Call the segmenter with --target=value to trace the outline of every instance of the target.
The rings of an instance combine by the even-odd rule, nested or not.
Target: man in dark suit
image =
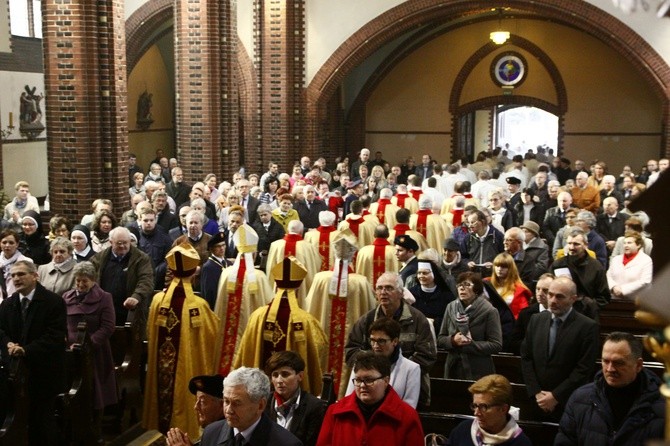
[[[399,272],[404,284],[407,285],[408,279],[415,278],[418,268],[418,260],[415,254],[419,247],[417,242],[407,235],[396,236],[394,240],[395,252],[396,257],[403,265]]]
[[[250,184],[248,180],[242,179],[237,183],[236,187],[240,194],[240,205],[246,209],[248,217],[248,222],[251,226],[258,218],[257,210],[259,205],[260,205],[260,201],[249,194],[250,190]]]
[[[225,258],[233,262],[237,258],[238,251],[233,240],[233,237],[237,229],[244,224],[244,220],[243,209],[239,206],[233,206],[229,212],[228,219],[228,227],[224,232],[226,244],[225,253]]]
[[[300,355],[292,351],[275,352],[266,362],[265,370],[272,382],[274,391],[266,407],[265,412],[270,419],[291,432],[307,446],[312,446],[316,444],[327,406],[326,402],[301,389],[300,384],[304,376],[305,363]]]
[[[296,211],[298,212],[299,218],[303,223],[305,228],[305,231],[316,228],[320,225],[318,216],[321,211],[329,210],[325,202],[317,198],[316,197],[316,191],[313,185],[306,185],[303,190],[305,195],[305,199],[296,201],[295,206]]]
[[[200,276],[200,285],[201,295],[209,304],[211,309],[214,309],[218,293],[218,285],[222,270],[233,264],[225,259],[226,238],[224,233],[220,232],[210,238],[207,244],[210,254],[209,259],[202,265]]]
[[[12,356],[23,357],[28,371],[28,391],[30,399],[29,418],[29,445],[50,445],[55,444],[57,429],[54,418],[54,404],[57,395],[64,390],[64,365],[65,339],[67,334],[65,305],[62,298],[39,284],[36,266],[32,262],[19,260],[11,268],[10,274],[16,291],[0,305],[0,356],[7,358]]]
[[[276,221],[272,216],[272,209],[270,205],[266,204],[261,204],[258,209],[259,220],[255,222],[252,226],[258,235],[259,239],[257,246],[257,248],[259,255],[256,260],[262,270],[265,270],[268,251],[269,251],[271,243],[284,237],[285,233],[283,226]]]
[[[577,299],[577,289],[573,281],[568,277],[563,276],[555,279],[549,286],[548,297],[549,312],[543,312],[531,317],[521,349],[522,373],[529,397],[537,403],[538,416],[558,423],[563,412],[566,403],[574,390],[592,380],[600,343],[597,323],[571,308]]]
[[[191,191],[191,186],[183,182],[184,175],[182,170],[179,166],[172,169],[172,180],[166,186],[166,192],[175,202],[176,207],[179,208],[181,204],[185,203],[189,201],[189,195]]]
[[[529,306],[521,310],[515,322],[515,324],[506,347],[506,351],[519,355],[523,339],[524,340],[531,317],[534,315],[548,310],[548,292],[549,286],[556,277],[550,273],[544,273],[538,280],[535,289],[535,302]]]
[[[269,378],[260,370],[255,368],[241,367],[230,373],[224,380],[223,403],[225,420],[214,422],[205,428],[201,441],[201,446],[235,446],[247,444],[257,446],[300,446],[304,444],[290,432],[271,421],[269,417],[264,413],[271,390]]]
[[[608,253],[611,253],[615,245],[618,238],[624,235],[625,229],[625,223],[630,216],[624,213],[618,212],[619,207],[617,199],[614,197],[606,197],[603,201],[604,212],[596,217],[596,231],[601,235],[605,242]]]
[[[547,209],[545,214],[541,232],[543,237],[546,239],[549,247],[553,247],[554,241],[559,230],[564,227],[566,222],[565,217],[566,212],[572,207],[572,196],[567,192],[560,192],[557,198],[558,206]]]

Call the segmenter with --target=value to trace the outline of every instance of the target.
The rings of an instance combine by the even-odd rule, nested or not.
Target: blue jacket
[[[570,398],[560,422],[559,431],[553,446],[581,445],[596,446],[643,446],[648,439],[664,437],[665,401],[659,393],[660,379],[650,371],[642,368],[642,392],[631,408],[621,428],[617,431],[613,430],[613,416],[605,392],[605,381],[601,370],[597,373],[594,381],[577,389]]]

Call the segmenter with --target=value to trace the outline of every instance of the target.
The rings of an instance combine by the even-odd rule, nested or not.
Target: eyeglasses
[[[457,285],[458,288],[469,288],[473,287],[473,284],[469,282],[462,282]]]
[[[379,346],[383,346],[390,342],[390,339],[382,338],[369,338],[370,344],[375,344]]]
[[[471,410],[475,411],[478,409],[482,412],[486,412],[490,410],[491,408],[496,407],[501,405],[499,404],[479,404],[472,403],[470,406]]]
[[[376,378],[364,378],[362,379],[358,378],[354,378],[353,377],[352,382],[355,387],[361,387],[363,386],[367,387],[371,386],[377,381],[383,378],[383,376],[380,376]]]
[[[381,285],[377,286],[376,286],[375,290],[379,292],[384,291],[388,292],[392,292],[396,290],[397,289],[393,286],[389,285],[384,286]]]

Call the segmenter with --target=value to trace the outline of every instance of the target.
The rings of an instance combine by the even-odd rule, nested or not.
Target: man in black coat
[[[191,186],[183,182],[184,175],[182,170],[179,166],[172,169],[172,180],[166,186],[166,192],[175,202],[176,207],[179,208],[181,204],[185,203],[189,201],[189,195],[191,191]]]
[[[272,382],[274,391],[267,404],[265,412],[271,420],[288,430],[301,440],[305,446],[312,446],[316,444],[327,406],[327,402],[316,397],[300,388],[300,383],[304,377],[305,362],[299,354],[291,351],[276,352],[266,361],[265,370]]]
[[[520,311],[511,334],[506,350],[517,355],[520,354],[521,345],[525,337],[529,322],[532,317],[537,314],[544,311],[548,311],[548,292],[549,286],[556,277],[550,273],[544,273],[538,280],[535,289],[535,302]]]
[[[404,284],[407,285],[409,278],[415,278],[418,268],[418,259],[415,254],[419,247],[417,242],[408,235],[402,235],[396,237],[394,240],[396,258],[403,264],[399,272]]]
[[[605,241],[608,253],[611,253],[615,245],[618,238],[624,235],[626,222],[630,216],[624,213],[618,212],[619,206],[617,199],[614,197],[608,197],[603,200],[603,203],[604,212],[596,217],[596,230],[602,237]]]
[[[549,285],[548,298],[549,312],[543,312],[531,317],[525,337],[521,347],[522,373],[529,397],[537,403],[537,416],[557,423],[572,392],[592,379],[600,343],[597,323],[573,309],[572,306],[577,299],[577,289],[573,281],[568,277],[558,277]]]
[[[260,204],[259,200],[250,195],[250,184],[248,180],[242,179],[237,183],[236,187],[240,194],[240,205],[247,210],[248,222],[250,224],[254,223],[258,218],[257,210]]]
[[[64,366],[65,340],[67,333],[65,304],[62,298],[56,294],[45,289],[38,281],[37,267],[31,262],[19,260],[11,267],[11,275],[16,291],[0,305],[0,351],[3,357],[23,357],[28,371],[28,392],[30,397],[29,420],[29,445],[53,445],[58,436],[54,416],[54,405],[56,396],[64,390]]]
[[[272,216],[272,209],[270,205],[266,204],[261,204],[258,209],[259,220],[253,223],[252,227],[256,232],[259,238],[257,248],[259,255],[256,260],[262,270],[265,270],[265,263],[267,259],[267,255],[270,248],[271,243],[284,237],[285,233],[283,226],[276,221]]]
[[[329,210],[325,202],[317,198],[316,197],[316,191],[313,185],[306,185],[303,190],[305,195],[305,199],[296,201],[295,208],[298,213],[299,217],[305,228],[305,231],[316,228],[320,225],[319,220],[319,212]]]
[[[166,192],[158,191],[152,195],[152,205],[156,212],[156,220],[158,228],[166,234],[172,229],[180,225],[178,217],[171,213],[168,204],[168,196]]]

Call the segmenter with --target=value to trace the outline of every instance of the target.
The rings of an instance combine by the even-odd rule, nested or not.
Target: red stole
[[[368,209],[364,209],[362,212],[362,216],[364,217],[368,215],[370,215],[370,213]]]
[[[408,194],[397,194],[396,197],[397,206],[400,207],[404,207],[405,201],[405,200],[408,196]]]
[[[417,232],[421,233],[423,236],[427,238],[427,220],[428,216],[432,214],[432,211],[428,209],[422,209],[417,212],[417,223],[416,228]]]
[[[347,221],[349,225],[349,229],[358,237],[359,233],[359,225],[364,222],[364,218],[355,219],[349,218],[345,220]]]
[[[372,245],[374,246],[373,251],[373,279],[372,283],[376,285],[377,279],[386,271],[385,264],[385,258],[386,246],[391,245],[387,239],[379,238],[374,238]]]
[[[379,222],[382,223],[385,221],[385,209],[386,205],[391,203],[390,199],[379,199],[377,203],[378,203],[378,206],[376,215]]]
[[[235,290],[232,294],[228,296],[227,311],[227,316],[226,320],[221,322],[224,324],[223,336],[224,338],[219,366],[219,374],[226,377],[230,370],[235,350],[240,319],[239,318],[241,303],[243,296],[243,288],[246,269],[246,262],[242,256],[240,263],[236,279]]]
[[[320,226],[316,228],[319,233],[318,249],[322,261],[321,264],[321,271],[326,271],[330,270],[330,234],[337,229],[332,226]]]
[[[330,295],[329,297],[332,301],[329,325],[330,345],[328,356],[328,362],[326,370],[333,374],[333,384],[335,392],[339,392],[339,388],[342,377],[342,373],[346,328],[346,317],[347,313],[348,299],[339,297],[342,271],[338,272],[338,282],[336,296]],[[353,274],[353,268],[349,266],[349,274]]]
[[[451,213],[453,214],[453,219],[452,224],[454,227],[459,226],[461,225],[464,211],[463,209],[452,209]]]
[[[286,234],[283,238],[285,242],[284,254],[284,258],[291,256],[296,256],[296,246],[297,242],[303,240],[302,236],[298,234]]]
[[[414,199],[418,201],[423,192],[422,191],[421,189],[411,189],[409,192],[412,196]]]
[[[395,236],[405,235],[411,228],[408,224],[403,224],[399,223],[393,228],[395,232]]]

